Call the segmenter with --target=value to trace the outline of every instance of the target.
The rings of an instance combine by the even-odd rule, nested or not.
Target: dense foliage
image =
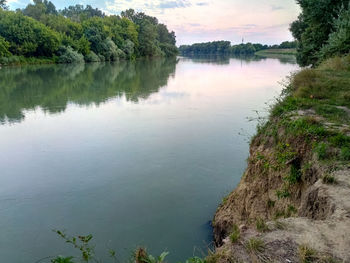
[[[258,44],[248,43],[244,43],[237,45],[230,46],[232,44],[228,41],[216,41],[212,42],[202,43],[198,43],[191,45],[184,45],[180,46],[179,50],[181,54],[186,55],[214,55],[212,54],[219,55],[232,54],[236,55],[240,55],[253,54],[258,51],[271,48],[276,49],[281,48],[285,49],[292,48],[296,48],[296,41],[292,42],[286,41],[278,45],[273,45],[273,46]]]
[[[325,0],[321,1],[307,0],[297,0],[297,3],[301,6],[302,12],[296,21],[292,23],[290,28],[293,35],[299,44],[297,58],[299,63],[304,66],[309,65],[315,65],[325,58],[335,55],[340,55],[349,52],[350,48],[349,0]]]
[[[113,61],[123,58],[127,59],[144,56],[148,57],[161,56],[172,56],[177,54],[175,32],[169,32],[166,25],[159,23],[156,18],[148,16],[143,13],[138,13],[131,9],[124,12],[119,16],[114,15],[106,16],[103,12],[88,5],[85,7],[81,5],[70,6],[62,10],[57,10],[53,3],[47,0],[36,0],[21,10],[11,11],[5,10],[5,0],[0,0],[0,57],[18,57],[22,59],[31,57],[48,58],[55,62],[66,63],[81,62],[83,57],[87,62],[98,61]]]

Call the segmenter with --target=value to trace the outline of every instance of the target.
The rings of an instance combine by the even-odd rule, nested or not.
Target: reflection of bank
[[[228,64],[230,63],[230,59],[233,59],[240,60],[242,65],[251,62],[264,60],[270,58],[277,59],[283,64],[297,64],[295,55],[281,54],[267,54],[269,55],[263,54],[264,55],[256,54],[258,55],[252,54],[242,54],[240,55],[185,55],[182,59],[186,59],[190,60],[195,63],[210,63],[218,65],[222,64],[223,65]]]
[[[124,96],[128,101],[137,102],[141,99],[145,99],[158,90],[167,84],[170,75],[174,74],[177,61],[176,58],[160,58],[158,59],[142,59],[135,61],[123,61],[112,63],[98,63],[66,65],[41,65],[18,67],[8,67],[0,69],[0,123],[12,122],[21,122],[25,117],[25,111],[40,108],[45,112],[50,114],[64,112],[68,103],[72,103],[84,106],[93,104],[98,105],[105,102],[111,98]]]

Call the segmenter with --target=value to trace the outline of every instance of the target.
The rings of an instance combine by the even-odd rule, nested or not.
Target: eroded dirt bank
[[[307,69],[295,75],[286,91],[287,95],[277,103],[271,111],[271,115],[268,121],[259,127],[257,135],[252,139],[247,168],[237,188],[223,200],[216,213],[213,222],[216,251],[206,259],[218,262],[350,262],[350,106],[350,86],[349,69],[334,69],[328,60],[320,69]]]

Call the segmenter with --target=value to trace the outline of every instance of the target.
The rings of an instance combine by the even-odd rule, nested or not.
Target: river
[[[154,256],[166,250],[170,252],[167,259],[173,262],[182,261],[193,255],[201,256],[212,241],[210,222],[221,199],[237,185],[246,166],[250,136],[254,134],[258,116],[266,116],[268,107],[280,93],[282,86],[277,83],[299,67],[290,60],[252,58],[180,58],[174,59],[158,59],[129,62],[70,65],[50,65],[0,68],[0,253],[2,262],[27,263],[36,261],[48,256],[74,254],[74,250],[54,233],[52,229],[65,230],[67,234],[74,235],[93,234],[92,241],[100,258],[106,259],[110,248],[116,249],[118,258],[125,260],[137,245],[146,246]]]

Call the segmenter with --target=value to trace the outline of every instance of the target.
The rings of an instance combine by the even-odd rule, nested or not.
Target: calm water
[[[181,58],[177,60],[157,60],[110,64],[33,66],[27,67],[1,68],[0,73],[0,253],[2,262],[29,263],[47,256],[72,254],[70,247],[57,237],[51,230],[56,229],[66,230],[68,234],[93,234],[98,253],[103,258],[109,248],[114,248],[124,260],[137,245],[144,245],[155,255],[166,249],[171,252],[168,259],[172,261],[182,260],[194,254],[199,255],[211,240],[210,222],[220,200],[238,183],[245,166],[248,153],[248,136],[254,134],[256,123],[247,121],[247,117],[256,117],[254,110],[265,110],[266,104],[279,94],[281,87],[277,82],[298,67],[287,60],[267,59],[192,59]]]

